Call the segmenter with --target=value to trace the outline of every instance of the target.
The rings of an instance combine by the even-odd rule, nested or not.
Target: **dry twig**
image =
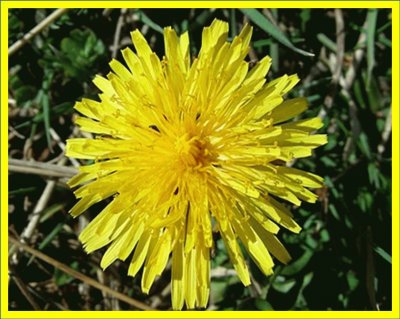
[[[126,8],[122,8],[117,22],[116,27],[112,49],[112,56],[114,59],[117,55],[118,50],[119,46],[121,30],[124,23],[125,17],[127,10]]]
[[[52,138],[57,144],[63,152],[65,152],[66,146],[65,144],[61,139],[57,132],[52,128],[51,127],[49,131]],[[70,157],[68,158],[71,163],[72,163],[74,167],[79,167],[80,165],[78,161],[74,158]]]
[[[354,147],[356,139],[357,139],[361,131],[361,125],[357,113],[357,107],[354,101],[351,96],[351,88],[355,79],[357,70],[360,63],[364,56],[365,52],[363,45],[366,40],[366,33],[362,31],[360,34],[356,47],[358,48],[353,55],[352,63],[346,73],[345,77],[341,76],[339,80],[339,83],[342,87],[341,93],[348,99],[349,108],[350,122],[352,134],[348,138],[345,145],[342,158],[346,160],[351,153]],[[365,30],[367,26],[367,19],[364,24],[363,30]]]
[[[392,128],[392,107],[390,107],[385,123],[384,129],[381,136],[382,136],[382,138],[381,142],[378,146],[378,152],[379,154],[383,154],[385,150],[385,146],[390,136]]]
[[[27,240],[31,238],[36,227],[39,222],[41,216],[41,212],[45,209],[49,200],[54,189],[56,184],[56,180],[48,180],[44,190],[36,205],[34,209],[30,220],[26,228],[22,231],[20,240],[23,242],[27,242]],[[9,253],[12,257],[11,261],[12,260],[14,264],[18,263],[18,258],[15,252],[15,245],[10,248]],[[63,158],[59,161],[58,165],[53,165],[61,167],[65,162],[67,158]],[[19,160],[10,159],[9,161],[14,162]],[[38,164],[44,164],[43,162]],[[30,163],[29,161],[25,163]]]
[[[40,310],[40,308],[27,288],[25,284],[19,277],[14,274],[13,273],[10,277],[14,280],[15,283],[34,310]]]
[[[18,159],[9,159],[9,171],[14,172],[30,174],[35,174],[43,176],[54,177],[65,177],[70,178],[78,173],[75,168],[62,166],[62,164],[51,164],[40,162],[20,160]],[[62,157],[63,163],[65,162],[65,157]]]
[[[345,34],[344,25],[343,14],[341,9],[335,9],[336,35],[336,44],[337,48],[336,55],[331,54],[330,65],[329,67],[332,73],[332,80],[329,87],[328,92],[324,100],[324,105],[321,109],[318,116],[323,119],[327,114],[328,110],[331,109],[334,100],[337,92],[337,88],[342,72],[343,61],[345,49]]]
[[[65,8],[63,9],[58,9],[53,12],[47,17],[43,20],[31,30],[23,36],[23,37],[8,48],[8,56],[12,55],[16,52],[32,39],[35,36],[57,19],[69,10]]]
[[[154,309],[143,303],[130,297],[101,284],[96,280],[85,275],[54,259],[39,251],[25,244],[21,243],[16,239],[9,235],[9,241],[15,245],[36,257],[53,266],[59,269],[69,275],[79,280],[83,281],[89,285],[107,293],[124,302],[138,309],[145,310],[154,310]]]

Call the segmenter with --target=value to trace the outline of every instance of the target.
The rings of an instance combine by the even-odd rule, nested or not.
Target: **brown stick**
[[[385,123],[384,130],[382,133],[382,138],[381,142],[378,146],[378,152],[379,154],[383,154],[385,150],[385,146],[390,136],[392,128],[392,106],[391,106],[387,115],[387,117]]]
[[[332,62],[330,67],[332,74],[332,80],[329,87],[328,92],[324,100],[324,105],[319,113],[319,117],[324,118],[332,107],[337,91],[337,87],[342,73],[342,68],[345,49],[345,35],[343,14],[341,9],[335,9],[336,35],[336,47],[337,45],[336,57]]]
[[[39,222],[41,215],[42,211],[44,210],[47,205],[54,190],[56,183],[55,179],[48,180],[44,189],[33,211],[29,222],[26,228],[22,231],[21,238],[22,242],[27,242],[32,236]],[[16,246],[14,244],[9,250],[9,254],[13,256],[11,259],[14,264],[18,264],[18,256],[15,250]],[[61,168],[64,163],[65,163],[66,159],[64,156],[59,162],[58,165],[52,165]],[[9,159],[9,163],[17,161],[25,163],[32,164],[32,162],[25,161],[12,159]],[[10,172],[12,169],[11,165],[9,165]],[[36,163],[42,165],[47,163],[40,163]]]
[[[26,287],[24,282],[18,277],[14,275],[11,276],[17,286],[20,290],[21,292],[30,304],[34,310],[40,310],[40,308],[36,302],[35,301],[33,297]]]
[[[20,49],[21,48],[27,43],[35,36],[45,28],[48,26],[66,12],[69,10],[64,8],[65,9],[58,9],[53,12],[32,29],[19,40],[15,42],[15,43],[8,48],[8,56],[10,56]]]
[[[89,285],[94,287],[109,294],[122,301],[138,309],[145,310],[155,310],[147,305],[143,303],[114,290],[83,274],[56,260],[33,248],[20,242],[11,236],[9,236],[9,241],[15,245],[36,257],[57,268],[61,270],[71,276],[88,284]]]
[[[112,49],[112,58],[114,58],[117,56],[119,45],[121,30],[123,26],[127,10],[126,8],[122,8],[118,19],[114,36],[114,39]]]
[[[10,172],[15,172],[31,174],[35,174],[44,176],[57,177],[65,177],[69,178],[77,174],[77,170],[75,168],[46,163],[42,162],[28,161],[16,159],[11,159],[11,157],[8,161],[9,165],[8,167]]]

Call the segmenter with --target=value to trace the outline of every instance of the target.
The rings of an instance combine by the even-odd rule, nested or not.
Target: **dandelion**
[[[210,289],[210,257],[214,246],[213,233],[219,232],[238,276],[245,286],[250,284],[249,270],[239,244],[241,242],[249,255],[266,276],[272,274],[274,263],[272,256],[286,264],[291,257],[276,236],[281,226],[297,234],[301,228],[293,219],[290,210],[277,200],[282,199],[299,206],[301,201],[316,202],[317,196],[306,188],[319,188],[323,179],[311,173],[283,166],[282,163],[311,155],[314,148],[326,143],[326,135],[310,134],[322,126],[321,120],[316,118],[287,122],[308,108],[306,99],[302,97],[284,100],[283,96],[300,81],[296,75],[285,75],[267,83],[265,77],[271,65],[270,57],[265,57],[249,71],[249,63],[245,61],[253,28],[247,25],[231,43],[227,41],[228,24],[217,19],[202,32],[202,46],[197,58],[191,61],[188,32],[178,36],[170,26],[164,29],[165,56],[161,61],[151,49],[142,34],[137,30],[131,33],[136,53],[127,48],[122,51],[127,67],[115,60],[110,61],[111,72],[106,77],[96,76],[93,82],[101,91],[100,102],[84,99],[74,106],[85,117],[78,117],[76,121],[83,131],[95,133],[96,139],[78,138],[67,140],[67,155],[76,158],[94,160],[93,164],[80,167],[80,172],[68,182],[71,187],[84,184],[74,192],[80,200],[70,211],[75,218],[93,205],[112,196],[111,201],[79,236],[88,254],[108,245],[100,263],[103,270],[117,259],[124,261],[133,253],[127,274],[134,276],[143,268],[141,283],[143,293],[148,293],[156,277],[161,275],[172,255],[172,309],[206,307]]]

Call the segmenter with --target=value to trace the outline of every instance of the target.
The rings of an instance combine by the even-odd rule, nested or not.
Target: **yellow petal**
[[[282,244],[277,238],[276,236],[261,228],[260,225],[254,224],[254,229],[257,233],[260,238],[263,242],[265,246],[272,255],[276,257],[279,261],[285,264],[287,264],[291,259],[291,257],[288,252]]]
[[[196,266],[196,248],[193,248],[187,255],[186,263],[185,268],[185,279],[184,283],[185,299],[186,305],[188,309],[194,309],[197,296],[196,283],[197,279]]]
[[[284,124],[281,127],[284,129],[293,129],[306,132],[309,133],[316,130],[320,129],[323,125],[321,118],[317,117],[314,117],[314,118],[302,120]]]
[[[157,240],[153,249],[152,250],[151,255],[147,258],[146,263],[143,270],[142,281],[142,290],[144,293],[148,293],[154,281],[156,276],[160,275],[166,266],[171,249],[171,234],[167,229]]]
[[[93,79],[93,83],[105,94],[109,96],[111,96],[115,95],[115,92],[109,80],[99,75],[95,75],[97,76]]]
[[[128,275],[134,277],[142,266],[144,262],[147,255],[147,253],[149,249],[151,238],[151,230],[146,230],[141,237],[136,248],[129,267],[128,271]]]
[[[125,66],[124,66],[118,61],[114,59],[109,63],[109,64],[111,68],[120,79],[124,81],[130,81],[132,78],[132,74],[127,70]]]
[[[279,105],[279,107],[275,108],[272,112],[270,116],[274,121],[274,123],[280,123],[288,120],[301,113],[307,109],[307,105],[308,105],[306,98],[301,97],[288,100]]]
[[[209,248],[205,247],[204,242],[200,239],[198,246],[196,259],[197,259],[196,265],[197,283],[197,291],[196,306],[201,308],[205,308],[208,302],[210,290],[210,253]]]
[[[246,223],[239,223],[236,219],[232,219],[232,223],[236,232],[238,233],[239,237],[246,248],[250,255],[265,275],[271,275],[273,272],[273,268],[274,264],[272,259],[270,255],[263,242],[250,226]]]
[[[172,252],[172,273],[171,277],[172,284],[171,288],[172,302],[172,306],[174,310],[181,310],[183,306],[184,302],[184,297],[185,297],[184,293],[185,271],[186,260],[184,252],[183,241],[182,236],[183,232],[181,232],[180,238],[176,243]]]
[[[210,26],[203,29],[202,38],[202,44],[200,53],[200,57],[204,51],[204,53],[208,51],[213,47],[216,52],[223,44],[227,40],[228,31],[228,27],[229,29],[228,23],[215,19]]]
[[[314,188],[318,188],[323,186],[323,178],[317,175],[301,170],[290,167],[279,166],[281,167],[277,167],[279,174],[286,176],[307,187]]]
[[[234,235],[231,226],[228,221],[226,229],[222,229],[220,224],[220,232],[229,255],[231,261],[236,271],[238,276],[244,285],[246,286],[250,285],[250,277],[248,268],[246,264],[242,253]]]

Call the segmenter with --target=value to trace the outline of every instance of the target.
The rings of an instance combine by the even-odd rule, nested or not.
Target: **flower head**
[[[301,201],[315,202],[317,196],[306,188],[321,187],[322,179],[314,174],[277,164],[312,155],[311,150],[326,142],[326,135],[310,134],[322,126],[319,118],[287,122],[307,108],[306,98],[283,99],[284,95],[299,81],[296,75],[284,76],[267,83],[265,78],[272,61],[267,56],[249,71],[249,63],[244,60],[248,52],[252,28],[247,25],[231,43],[227,42],[228,24],[215,19],[211,26],[204,28],[199,56],[192,61],[190,57],[188,32],[178,37],[174,30],[168,27],[164,29],[165,57],[160,61],[139,31],[131,32],[136,54],[127,48],[122,51],[127,67],[113,59],[110,64],[112,71],[106,78],[98,76],[93,81],[101,91],[100,102],[84,99],[74,107],[86,117],[79,117],[76,121],[83,131],[95,133],[96,139],[79,138],[67,140],[67,156],[94,160],[94,164],[80,167],[80,173],[68,181],[71,188],[83,184],[74,194],[81,200],[70,210],[73,217],[78,216],[92,205],[109,197],[114,198],[79,236],[88,253],[108,245],[100,265],[105,268],[117,259],[124,260],[133,252],[128,273],[134,277],[143,266],[142,290],[147,293],[157,276],[161,275],[172,255],[172,304],[174,309],[201,307],[206,307],[209,295],[210,279],[210,253],[213,246],[213,231],[220,232],[234,267],[244,285],[250,285],[249,271],[238,242],[240,240],[250,256],[266,275],[272,274],[274,262],[271,256],[286,264],[291,258],[276,236],[281,226],[297,233],[300,229],[289,210],[276,199],[280,198],[299,206]]]

